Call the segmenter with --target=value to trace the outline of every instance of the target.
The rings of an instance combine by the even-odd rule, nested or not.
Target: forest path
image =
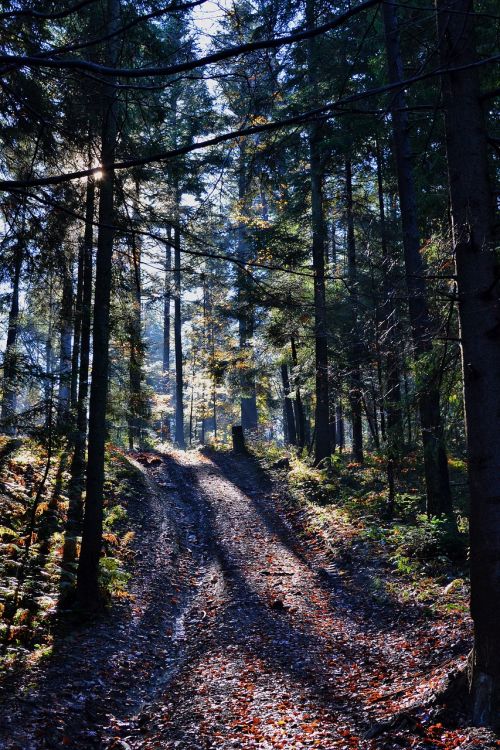
[[[311,553],[281,509],[278,494],[252,458],[216,453],[171,451],[147,469],[151,493],[128,510],[137,535],[132,591],[135,600],[115,605],[111,615],[55,644],[53,656],[37,668],[16,699],[7,699],[1,712],[0,749],[37,750],[62,747],[138,750],[186,750],[319,747],[328,750],[443,747],[402,728],[370,740],[361,738],[376,719],[412,702],[429,689],[429,663],[447,662],[439,652],[437,636],[416,610],[380,601],[354,560],[350,567],[327,560],[319,549]]]
[[[378,716],[399,710],[404,700],[408,706],[429,689],[429,658],[437,643],[418,609],[382,603],[355,562],[346,568],[326,558],[321,550],[302,542],[284,512],[275,489],[252,458],[221,453],[176,452],[165,459],[164,470],[180,491],[186,512],[191,518],[191,551],[197,563],[195,590],[178,623],[177,636],[184,645],[184,665],[148,709],[140,738],[127,736],[131,748],[178,748],[182,750],[241,748],[354,748],[429,747],[429,743],[403,731],[392,741],[385,735],[376,740],[361,739]]]

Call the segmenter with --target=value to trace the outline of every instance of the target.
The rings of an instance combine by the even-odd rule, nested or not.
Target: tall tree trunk
[[[311,398],[308,394],[304,394],[303,404],[304,422],[304,441],[306,447],[307,445],[309,456],[312,452],[314,438],[314,434],[311,428],[311,417],[312,409]]]
[[[171,239],[172,231],[170,225],[168,228],[168,241],[165,247],[165,271],[164,294],[163,323],[163,391],[167,394],[169,387],[170,363],[170,324],[171,318],[170,314],[171,300],[171,272],[172,254]]]
[[[77,286],[73,317],[73,345],[71,359],[71,373],[70,396],[71,409],[76,412],[78,401],[78,374],[80,357],[81,337],[82,308],[83,286],[84,245],[82,241],[78,254],[77,275]]]
[[[23,239],[17,245],[15,252],[13,269],[11,302],[9,314],[7,338],[4,356],[3,389],[1,412],[1,422],[4,433],[10,435],[14,435],[16,430],[15,418],[18,388],[17,379],[17,342],[19,327],[19,290],[24,251]]]
[[[212,375],[212,409],[213,423],[214,439],[217,440],[217,382],[215,369],[216,365],[215,346],[215,335],[213,314],[213,310],[211,311],[210,330],[210,351]]]
[[[500,727],[500,398],[500,264],[493,237],[493,207],[487,160],[487,137],[476,69],[471,67],[445,76],[443,80],[447,154],[453,228],[453,240],[458,289],[468,453],[468,470],[471,506],[470,521],[471,609],[474,625],[474,645],[471,680],[473,720],[476,725]],[[477,60],[473,31],[474,15],[471,0],[437,0],[441,63],[444,68],[467,67]]]
[[[140,441],[141,425],[143,409],[141,388],[142,380],[143,349],[142,336],[140,250],[134,232],[132,238],[132,260],[131,277],[132,295],[129,323],[129,343],[130,347],[129,370],[129,394],[128,417],[128,437],[129,449],[133,450],[136,442]]]
[[[339,400],[336,407],[336,432],[339,450],[342,453],[345,447],[345,435],[343,414],[342,405]]]
[[[380,343],[377,329],[375,336],[376,366],[378,391],[377,396],[377,407],[380,413],[380,433],[382,442],[385,443],[387,440],[386,415],[386,403],[384,383]]]
[[[358,317],[358,303],[356,245],[354,227],[353,194],[352,185],[352,167],[351,160],[347,159],[345,164],[346,174],[347,251],[349,290],[351,313],[351,335],[352,339],[350,350],[350,387],[349,398],[351,410],[352,428],[352,451],[354,461],[363,463],[363,442],[362,419],[363,395],[361,373],[361,347]]]
[[[292,402],[290,398],[290,385],[288,371],[288,367],[286,363],[282,363],[281,366],[281,373],[284,396],[284,409],[286,426],[287,430],[288,443],[292,445],[296,445],[297,441],[295,421]]]
[[[404,394],[404,401],[406,420],[407,437],[406,437],[408,446],[412,446],[413,442],[412,410],[412,399],[410,396],[410,387],[407,364],[403,357],[403,372]]]
[[[378,140],[376,144],[377,181],[383,272],[383,297],[381,329],[382,343],[385,353],[386,387],[383,399],[387,412],[387,428],[386,432],[387,452],[387,472],[389,492],[387,509],[389,517],[393,515],[395,502],[395,478],[400,447],[404,443],[403,428],[399,363],[397,351],[396,334],[398,320],[395,299],[396,292],[392,282],[391,263],[389,252],[385,211],[382,165],[382,156]]]
[[[45,375],[44,392],[46,412],[45,413],[45,428],[50,432],[52,428],[51,424],[54,392],[54,380],[53,375],[54,365],[53,342],[53,314],[54,310],[53,293],[53,272],[51,268],[49,271],[49,288],[48,311],[48,326],[45,347]]]
[[[176,383],[175,416],[175,441],[181,448],[185,448],[184,423],[184,412],[183,367],[182,336],[181,301],[181,256],[180,233],[178,224],[176,224],[174,231],[174,284],[175,288],[174,297],[174,333],[175,355]]]
[[[335,416],[335,411],[336,407],[334,402],[331,402],[330,413],[333,417],[330,422],[330,438],[331,452],[334,453],[336,452],[337,444],[337,426]]]
[[[92,311],[93,241],[93,225],[95,205],[95,185],[93,177],[89,177],[87,180],[86,195],[85,226],[83,245],[82,274],[80,351],[78,378],[78,393],[76,415],[76,426],[72,459],[70,469],[71,478],[69,483],[68,496],[69,502],[62,559],[65,564],[73,563],[76,558],[77,538],[81,532],[83,509],[82,501],[84,484],[86,440],[87,434],[87,407],[89,379],[91,323]]]
[[[336,208],[334,203],[332,208],[332,212],[334,216],[331,223],[331,263],[334,270],[337,263],[337,252],[336,229],[336,225],[335,212]]]
[[[205,386],[203,383],[202,390],[202,395],[201,400],[202,406],[201,410],[200,437],[200,441],[201,445],[205,445],[205,430],[207,418],[206,415],[209,409],[209,405],[206,397]]]
[[[362,402],[362,406],[365,412],[368,428],[372,438],[373,444],[376,450],[379,450],[380,444],[379,437],[377,433],[376,414],[374,410],[370,408],[370,404],[368,403],[365,395],[363,395]]]
[[[164,294],[163,317],[163,350],[162,363],[163,367],[161,389],[166,396],[170,391],[170,365],[171,343],[171,299],[172,279],[171,275],[172,265],[172,229],[170,224],[167,229],[167,242],[165,246],[165,271]],[[171,434],[169,415],[167,409],[163,417],[162,431],[163,439],[169,439]]]
[[[306,440],[305,429],[305,419],[300,387],[297,375],[295,375],[296,382],[295,387],[295,391],[294,410],[296,430],[297,439],[297,443],[300,450],[304,449]],[[291,355],[293,368],[296,374],[298,367],[298,362],[295,338],[292,336],[290,341],[291,347]]]
[[[321,151],[322,136],[320,123],[314,121],[309,130],[309,142],[312,222],[312,255],[314,275],[315,356],[315,368],[316,372],[315,389],[316,400],[315,409],[315,464],[330,456],[329,397],[327,324],[326,315],[325,264],[326,227],[324,218],[323,191],[324,168]],[[317,82],[318,56],[315,38],[308,41],[307,56],[308,79],[311,86],[313,102],[318,100]],[[315,27],[316,19],[315,0],[306,0],[306,21],[309,28]]]
[[[63,280],[62,298],[60,312],[60,338],[59,361],[59,384],[57,408],[57,423],[60,428],[69,422],[70,409],[72,362],[72,339],[73,317],[73,284],[70,261],[66,253],[64,253],[62,270]]]
[[[194,386],[196,367],[195,351],[193,347],[192,353],[191,368],[191,389],[190,400],[189,423],[189,445],[192,446],[193,436],[193,430],[194,408]]]
[[[317,126],[313,124],[310,140],[310,156],[313,214],[312,212],[313,232],[314,303],[315,321],[315,361],[316,377],[315,388],[316,394],[315,417],[315,436],[316,440],[315,457],[315,464],[330,456],[329,413],[328,352],[328,346],[326,312],[326,300],[324,262],[324,228],[322,202],[322,168],[320,167],[318,150],[319,142],[319,135]]]
[[[434,367],[429,365],[430,357],[424,357],[432,352],[432,329],[427,301],[423,259],[420,252],[416,192],[409,135],[409,123],[404,92],[399,92],[391,100],[391,115],[403,234],[403,243],[410,318],[415,357],[421,371],[418,387],[418,397],[424,454],[424,465],[427,500],[427,512],[429,516],[449,515],[453,511],[444,438],[440,410],[440,396],[437,374]],[[390,1],[383,5],[384,22],[389,79],[394,83],[404,79],[395,4]]]
[[[241,423],[244,430],[257,430],[258,420],[252,341],[254,333],[254,311],[248,287],[248,278],[244,271],[239,268],[238,273],[238,308],[239,344],[242,357],[242,366],[240,370],[241,406]],[[245,215],[246,211],[247,195],[246,152],[244,144],[240,144],[239,151],[238,193],[241,214]],[[249,259],[247,234],[244,220],[238,224],[238,257],[242,263],[246,263]]]
[[[92,383],[90,393],[88,455],[85,509],[77,581],[78,598],[82,606],[88,609],[96,608],[99,602],[99,562],[102,545],[103,498],[109,356],[109,324],[113,245],[114,235],[113,221],[114,207],[114,172],[108,166],[114,163],[118,125],[118,99],[115,79],[111,77],[108,85],[104,85],[102,98],[103,116],[101,158],[102,172],[99,201],[99,229],[97,247],[93,335]],[[119,37],[113,34],[119,28],[120,0],[107,0],[107,33],[112,35],[107,44],[106,62],[109,67],[116,67],[120,48]]]
[[[215,381],[213,382],[212,399],[212,404],[213,422],[214,440],[217,440],[217,402],[216,398],[217,394]]]
[[[385,352],[387,385],[384,400],[387,407],[387,428],[392,431],[395,440],[401,444],[403,437],[403,430],[401,408],[400,372],[396,336],[398,321],[395,299],[396,293],[392,279],[385,211],[381,152],[377,141],[376,151],[377,167],[377,181],[383,272],[382,338],[382,342]],[[387,435],[390,441],[391,436]]]

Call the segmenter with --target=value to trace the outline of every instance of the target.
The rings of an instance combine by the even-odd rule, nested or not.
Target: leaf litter
[[[363,577],[361,561],[332,558],[320,536],[308,533],[304,516],[287,506],[279,487],[273,485],[252,459],[219,453],[171,451],[165,455],[140,453],[136,460],[147,479],[148,492],[128,500],[127,510],[134,535],[130,543],[130,598],[114,600],[107,614],[90,623],[60,633],[50,654],[5,681],[0,719],[0,748],[7,750],[39,750],[68,747],[107,750],[197,750],[322,748],[326,750],[368,750],[497,747],[497,740],[487,733],[463,727],[448,727],[436,719],[432,698],[452,667],[464,660],[470,638],[470,622],[461,616],[431,617],[424,607],[377,599]],[[337,534],[349,533],[340,523]]]

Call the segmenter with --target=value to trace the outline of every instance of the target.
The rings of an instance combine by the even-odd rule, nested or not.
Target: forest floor
[[[136,534],[132,545],[130,597],[115,600],[106,615],[74,628],[62,623],[48,655],[8,676],[4,682],[0,718],[0,749],[5,750],[36,750],[72,747],[84,750],[177,750],[303,748],[381,750],[395,748],[483,748],[500,746],[499,741],[487,733],[466,728],[450,728],[437,711],[434,695],[452,668],[463,663],[470,643],[470,624],[467,619],[435,613],[416,602],[401,603],[398,597],[381,597],[374,582],[393,574],[364,545],[336,558],[310,530],[304,513],[288,503],[285,490],[264,473],[254,458],[219,452],[173,451],[163,454],[137,454],[134,460],[146,477],[148,491],[128,502],[129,523]],[[339,524],[337,535],[348,537],[347,524]]]

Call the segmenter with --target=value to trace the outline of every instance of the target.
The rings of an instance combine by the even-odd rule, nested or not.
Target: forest
[[[500,746],[500,313],[499,173],[500,11],[495,0],[136,0],[1,0],[0,19],[0,749],[200,750],[321,748],[327,750],[494,748]]]

